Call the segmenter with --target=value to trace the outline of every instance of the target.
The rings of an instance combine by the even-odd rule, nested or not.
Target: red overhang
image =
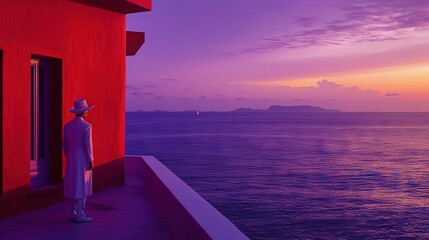
[[[152,7],[152,0],[71,0],[73,1],[82,3],[88,5],[110,10],[124,14],[135,13],[139,12],[150,11]]]
[[[127,31],[126,34],[126,55],[129,56],[134,56],[138,51],[145,41],[145,33],[143,32],[139,32]]]

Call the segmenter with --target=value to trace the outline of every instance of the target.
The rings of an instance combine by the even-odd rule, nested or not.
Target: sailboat
[[[199,116],[200,114],[199,110],[197,109],[195,113],[196,116]]]

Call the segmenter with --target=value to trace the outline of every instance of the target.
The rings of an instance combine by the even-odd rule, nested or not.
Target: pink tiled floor
[[[78,223],[70,222],[68,218],[68,202],[64,202],[42,209],[0,221],[0,239],[75,239],[171,239],[169,231],[166,225],[157,214],[152,203],[145,190],[143,182],[139,177],[127,174],[125,186],[110,189],[96,194],[88,198],[86,214],[95,220],[93,222],[85,223]]]

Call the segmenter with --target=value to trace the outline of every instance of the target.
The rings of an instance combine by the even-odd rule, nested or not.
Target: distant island
[[[257,109],[245,108],[241,108],[231,111],[232,112],[342,112],[339,110],[326,109],[322,108],[313,106],[306,105],[296,106],[287,106],[273,105],[266,109]]]
[[[307,105],[293,106],[289,106],[273,105],[266,109],[239,108],[228,112],[341,112],[340,110],[326,109],[319,107]],[[196,113],[196,111],[201,112],[201,111],[197,110],[190,110],[176,111],[160,110],[146,111],[142,110],[138,110],[136,111],[126,111],[129,112],[142,112],[140,113],[147,112],[163,113],[176,112],[181,112],[186,113],[191,112]],[[204,112],[215,112],[210,110],[211,111],[203,111]],[[221,112],[223,111],[218,111]]]

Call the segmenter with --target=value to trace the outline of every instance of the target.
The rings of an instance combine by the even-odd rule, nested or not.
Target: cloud
[[[317,23],[318,19],[313,17],[300,17],[295,20],[295,24],[296,24],[303,27],[310,27]]]
[[[143,87],[148,88],[158,88],[158,86],[156,85],[148,84],[150,85],[146,85]]]
[[[182,81],[180,79],[170,78],[160,78],[157,80],[161,81],[174,82]]]
[[[132,94],[132,96],[141,97],[141,93],[137,91],[133,91]]]
[[[378,95],[380,94],[378,91],[369,89],[360,89],[359,87],[355,86],[347,87],[343,85],[339,84],[335,82],[324,79],[325,80],[318,81],[317,83],[318,89],[323,90],[334,91],[338,91],[352,93],[356,94],[356,92],[366,93],[374,95]]]
[[[317,82],[317,86],[320,88],[328,88],[337,89],[344,88],[343,85],[324,79],[324,80],[319,81]]]
[[[365,42],[389,41],[403,39],[410,33],[429,29],[429,1],[425,0],[391,0],[387,1],[383,0],[364,0],[360,1],[340,1],[334,6],[338,13],[338,19],[325,22],[317,18],[305,16],[297,18],[293,23],[302,29],[286,34],[263,38],[255,45],[239,49],[237,53],[263,53],[285,48],[303,48],[311,46],[342,45],[352,45]]]
[[[141,89],[141,88],[131,85],[127,85],[126,87],[126,91],[137,91]]]
[[[388,93],[384,95],[387,97],[394,97],[399,96],[402,94],[396,93]]]
[[[335,82],[324,79],[317,82],[318,89],[322,90],[323,91],[340,91],[345,92],[343,91],[354,92],[358,91],[363,92],[370,92],[374,94],[379,94],[379,92],[374,90],[365,90],[361,89],[356,86],[347,87],[343,85],[339,84]]]

